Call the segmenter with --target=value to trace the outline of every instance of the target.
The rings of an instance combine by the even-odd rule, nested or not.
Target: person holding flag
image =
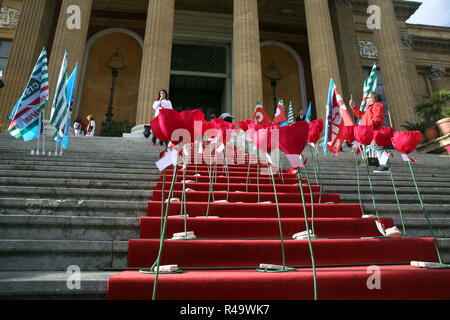
[[[385,108],[381,102],[381,95],[374,91],[371,91],[368,95],[366,100],[367,104],[367,107],[365,111],[360,111],[354,104],[354,103],[351,99],[349,103],[355,116],[361,120],[361,125],[372,125],[376,131],[384,127]],[[376,157],[380,160],[383,153],[383,147],[381,147],[372,142],[371,148],[374,150]],[[387,165],[381,165],[378,170],[373,171],[375,172],[386,172],[388,169]]]

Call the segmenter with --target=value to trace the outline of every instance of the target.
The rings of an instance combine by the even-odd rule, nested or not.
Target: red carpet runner
[[[229,165],[229,177],[220,165],[213,186],[214,203],[212,197],[207,218],[209,181],[208,166],[190,164],[185,178],[187,219],[180,215],[182,203],[171,201],[161,264],[177,264],[183,272],[171,274],[158,274],[156,299],[163,300],[293,300],[314,298],[313,277],[308,240],[293,240],[292,235],[306,229],[298,179],[294,174],[277,174],[275,178],[282,223],[286,266],[295,267],[295,271],[276,273],[261,272],[256,270],[260,263],[282,264],[280,233],[272,181],[269,176],[257,175],[256,166],[251,166],[247,176],[247,165]],[[450,299],[450,269],[425,269],[409,266],[411,260],[439,262],[432,238],[394,238],[382,237],[373,218],[363,218],[359,204],[341,204],[339,194],[322,194],[319,204],[319,185],[308,186],[302,179],[310,230],[314,221],[315,238],[312,242],[316,267],[318,299]],[[142,273],[138,269],[151,267],[157,257],[160,244],[161,220],[162,174],[148,206],[147,216],[140,219],[140,239],[129,240],[128,261],[129,270],[114,275],[108,280],[107,299],[152,299],[155,275]],[[184,232],[185,222],[188,231],[194,231],[196,240],[170,240],[173,233]],[[172,198],[182,199],[183,177],[179,172]],[[174,169],[167,169],[164,195],[167,199]],[[393,227],[392,218],[386,218],[382,220],[385,228]],[[371,285],[371,278],[379,275],[378,286]],[[310,204],[312,190],[314,205]]]

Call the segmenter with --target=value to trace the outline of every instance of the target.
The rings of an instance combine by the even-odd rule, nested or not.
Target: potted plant
[[[450,106],[447,106],[442,113],[441,113],[444,118],[436,122],[437,127],[438,127],[440,132],[442,136],[446,135],[450,133]]]
[[[450,97],[450,90],[442,90],[435,93],[431,96],[429,100],[423,103],[419,104],[415,106],[415,111],[423,120],[427,128],[424,133],[428,141],[434,140],[440,136],[440,133],[436,123],[438,121],[442,118],[442,114],[443,108],[446,102]]]
[[[406,131],[418,131],[422,133],[421,138],[419,142],[419,144],[422,144],[426,142],[427,140],[426,136],[424,135],[426,128],[427,130],[427,125],[424,121],[420,122],[413,122],[405,121],[405,123],[401,125],[404,128],[408,130]]]

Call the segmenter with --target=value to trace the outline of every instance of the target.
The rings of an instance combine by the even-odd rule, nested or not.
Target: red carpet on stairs
[[[210,188],[209,165],[190,163],[187,168],[184,185],[182,171],[178,171],[166,222],[166,229],[160,265],[176,264],[183,272],[158,275],[156,296],[157,300],[309,300],[314,298],[313,272],[308,240],[292,240],[293,234],[306,230],[304,207],[307,211],[309,229],[315,228],[312,244],[316,269],[317,289],[317,298],[324,300],[450,299],[450,269],[426,269],[409,266],[410,261],[439,262],[433,238],[395,238],[383,237],[377,227],[374,218],[363,218],[360,205],[340,203],[339,194],[320,193],[320,186],[312,183],[314,174],[310,174],[311,187],[304,178],[301,187],[304,192],[303,204],[297,177],[286,172],[275,175],[275,180],[281,223],[285,261],[286,265],[296,270],[287,272],[262,272],[255,269],[262,263],[282,265],[282,246],[275,194],[271,178],[266,175],[256,175],[257,165],[251,164],[249,174],[247,164],[228,165],[228,170],[218,164],[208,210],[208,197]],[[150,268],[157,258],[161,242],[163,178],[162,173],[147,207],[147,216],[140,219],[140,239],[130,239],[128,250],[128,270],[111,276],[108,282],[107,298],[117,300],[133,300],[152,299],[155,274],[143,273],[139,269]],[[164,214],[174,172],[172,167],[167,169],[164,187]],[[193,230],[197,239],[187,240],[172,240],[172,234]],[[382,218],[384,229],[394,226],[392,218]],[[181,215],[183,186],[186,190],[185,215]],[[379,284],[374,287],[372,277],[379,276]]]

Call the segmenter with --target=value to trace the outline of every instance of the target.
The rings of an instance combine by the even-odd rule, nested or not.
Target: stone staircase
[[[106,295],[106,286],[109,276],[127,268],[128,239],[139,238],[139,217],[146,215],[146,201],[151,199],[153,190],[160,175],[155,163],[159,158],[160,147],[149,147],[149,140],[135,139],[90,137],[70,137],[68,150],[61,156],[49,155],[32,155],[30,151],[36,148],[36,141],[26,143],[5,134],[0,134],[0,299],[61,298],[104,299]],[[450,167],[450,156],[415,153],[418,160],[413,166],[416,177],[425,206],[431,218],[433,229],[439,241],[441,256],[445,262],[450,263],[450,177],[447,173]],[[321,154],[322,181],[325,192],[339,193],[343,202],[358,203],[357,186],[354,157],[349,149],[344,148],[337,158],[330,153],[325,157]],[[429,236],[430,232],[417,197],[408,166],[397,153],[392,160],[392,167],[408,237]],[[371,176],[375,191],[376,206],[381,217],[393,217],[396,225],[401,229],[401,224],[389,174],[373,174],[371,166]],[[366,214],[375,214],[365,166],[360,166],[362,197]],[[80,271],[80,288],[70,289],[71,274],[68,266],[76,266]],[[311,182],[315,184],[315,176],[309,160],[308,167]],[[47,138],[45,143],[47,151],[54,151],[54,144]],[[307,147],[305,157],[311,158]]]

